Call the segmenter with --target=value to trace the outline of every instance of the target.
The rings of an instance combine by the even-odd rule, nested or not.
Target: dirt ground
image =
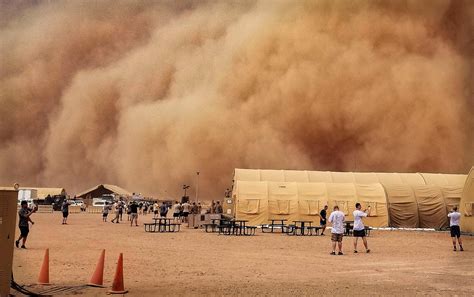
[[[352,238],[344,238],[344,256],[330,256],[330,236],[308,237],[294,237],[281,234],[263,234],[259,231],[253,237],[230,237],[184,228],[178,233],[145,233],[142,222],[151,222],[152,215],[139,216],[140,227],[132,227],[125,221],[119,224],[103,223],[100,214],[70,214],[68,225],[61,225],[61,213],[35,214],[31,217],[36,224],[31,228],[26,250],[14,249],[14,277],[19,284],[32,284],[36,282],[46,247],[50,249],[50,282],[56,285],[81,285],[88,282],[95,268],[101,249],[106,249],[106,258],[104,280],[106,286],[111,286],[119,253],[124,253],[124,282],[129,296],[186,295],[292,296],[309,295],[447,295],[474,296],[474,237],[463,236],[465,252],[453,252],[449,236],[446,232],[373,231],[368,240],[372,253],[352,253]],[[80,291],[84,296],[104,296],[108,288],[87,288]]]

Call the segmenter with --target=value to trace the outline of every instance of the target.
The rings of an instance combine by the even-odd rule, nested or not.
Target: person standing
[[[109,211],[109,206],[107,201],[106,201],[104,206],[103,209],[102,213],[103,215],[103,222],[107,222],[107,219]]]
[[[69,203],[66,198],[63,202],[61,209],[63,216],[62,225],[67,224],[67,220],[69,213],[69,207],[70,203]]]
[[[218,200],[216,203],[215,209],[215,213],[217,214],[221,214],[223,213],[223,209],[222,206]]]
[[[136,226],[140,226],[138,224],[138,204],[137,206],[136,202],[132,202],[131,206],[130,204],[131,217],[130,226],[132,226],[134,221]]]
[[[157,202],[155,201],[153,205],[153,209],[154,217],[155,219],[158,215],[159,211],[159,206]]]
[[[323,209],[320,212],[320,225],[322,228],[321,236],[325,235],[324,232],[326,228],[327,222],[327,218],[326,220],[327,215],[327,211],[328,207],[326,204]]]
[[[453,250],[456,251],[456,237],[460,248],[460,251],[464,251],[463,247],[462,246],[462,241],[460,237],[461,236],[461,232],[459,224],[460,222],[461,214],[457,211],[458,209],[456,205],[452,210],[448,215],[448,216],[450,220],[450,230],[453,246]]]
[[[119,210],[119,218],[121,222],[122,220],[124,206],[124,202],[122,197],[120,197],[118,202]]]
[[[190,205],[187,201],[182,204],[182,210],[183,222],[188,222],[188,218],[190,210]]]
[[[330,215],[329,218],[329,222],[332,223],[331,236],[332,246],[332,250],[331,255],[336,255],[336,243],[338,246],[338,255],[343,255],[342,248],[342,242],[344,230],[344,228],[343,224],[345,220],[345,216],[343,212],[340,211],[338,205],[334,206],[333,211]]]
[[[175,203],[173,207],[173,217],[175,221],[179,221],[181,209],[180,205],[177,200],[176,202],[175,200]]]
[[[160,207],[160,215],[162,218],[166,218],[168,210],[168,208],[165,202],[163,202]]]
[[[113,205],[113,208],[115,216],[114,219],[111,220],[112,223],[119,223],[119,204],[117,200]]]
[[[197,210],[198,211],[197,214],[201,214],[202,208],[200,201],[199,203],[198,201]]]
[[[30,221],[33,226],[34,222],[31,220],[30,216],[34,213],[35,213],[37,209],[36,208],[32,210],[32,209],[28,208],[28,204],[26,200],[22,200],[24,201],[21,201],[21,207],[19,211],[18,210],[19,220],[19,224],[20,234],[19,238],[15,242],[16,247],[19,248],[20,239],[21,241],[22,239],[22,244],[21,248],[26,249],[25,243],[26,243],[29,232],[29,223]]]
[[[358,253],[357,248],[358,238],[361,237],[367,253],[371,252],[370,251],[368,247],[368,245],[366,237],[365,227],[362,220],[363,217],[367,217],[370,212],[370,205],[368,208],[368,213],[367,210],[361,211],[361,204],[356,202],[356,206],[355,204],[356,209],[353,213],[354,219],[353,233],[354,239],[354,253]]]

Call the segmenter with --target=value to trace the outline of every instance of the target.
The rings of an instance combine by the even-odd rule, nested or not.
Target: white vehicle
[[[82,206],[84,205],[84,201],[82,200],[68,200],[68,203],[72,206]]]
[[[107,201],[101,198],[93,198],[93,200],[92,205],[95,206],[104,206]]]

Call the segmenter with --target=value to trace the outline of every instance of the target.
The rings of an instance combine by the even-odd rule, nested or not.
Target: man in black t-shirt
[[[322,235],[324,235],[324,232],[326,228],[326,218],[328,206],[326,204],[322,210],[321,209],[320,216],[320,224],[322,228],[321,236]]]
[[[135,225],[138,226],[137,220],[138,218],[138,206],[136,202],[132,202],[131,206],[130,204],[131,218],[131,227],[133,224],[134,219],[135,221]]]
[[[32,210],[32,209],[28,208],[27,200],[26,202],[25,200],[21,202],[21,207],[19,211],[18,210],[19,218],[19,222],[20,236],[16,242],[15,240],[15,244],[18,249],[21,238],[22,240],[23,238],[21,248],[26,249],[25,245],[29,231],[29,223],[34,224],[30,217],[33,213],[35,213],[37,209],[36,208]]]

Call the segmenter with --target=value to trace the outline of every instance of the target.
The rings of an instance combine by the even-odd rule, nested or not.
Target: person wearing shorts
[[[64,200],[61,210],[62,210],[63,218],[62,225],[67,224],[67,220],[69,213],[69,207],[70,203],[66,200]]]
[[[168,210],[168,208],[165,202],[164,202],[160,205],[159,210],[160,208],[160,217],[165,218],[166,218]]]
[[[183,213],[182,211],[183,220],[184,222],[188,222],[188,217],[190,212],[191,206],[188,202],[186,202],[182,204]]]
[[[154,218],[156,218],[158,216],[159,210],[159,206],[157,202],[156,201],[153,205]]]
[[[455,251],[457,250],[456,245],[456,237],[458,242],[460,250],[460,251],[464,251],[463,246],[462,248],[461,232],[459,224],[460,222],[461,215],[457,210],[459,209],[455,206],[452,211],[448,215],[449,220],[450,218],[450,229],[453,246],[453,250]]]
[[[132,226],[134,221],[136,226],[139,226],[137,220],[138,222],[138,208],[139,208],[136,202],[132,202],[132,204],[130,206],[130,218],[131,216],[130,226]]]
[[[179,221],[181,210],[181,205],[177,202],[179,201],[175,201],[175,203],[173,207],[173,217],[175,221]]]
[[[343,255],[342,248],[342,242],[344,230],[344,226],[343,226],[345,219],[345,215],[344,213],[340,211],[338,206],[334,206],[333,211],[330,215],[328,221],[333,224],[332,225],[331,233],[332,249],[331,255],[336,255],[336,243],[338,247],[338,255]]]
[[[22,244],[21,248],[26,249],[26,248],[25,244],[29,233],[29,222],[34,223],[31,219],[30,216],[37,211],[35,210],[37,209],[31,210],[33,209],[28,208],[28,203],[24,199],[21,203],[21,207],[19,211],[18,212],[19,218],[19,222],[20,236],[15,242],[16,247],[19,248],[20,239],[21,241],[22,239]]]
[[[109,211],[109,207],[108,202],[105,202],[105,205],[104,205],[102,213],[103,217],[103,222],[107,222],[107,219]]]
[[[368,247],[368,243],[366,238],[365,227],[362,220],[363,217],[367,217],[370,212],[370,207],[368,208],[369,212],[367,212],[367,209],[363,211],[361,211],[361,205],[360,203],[356,203],[355,208],[356,206],[356,210],[353,212],[354,220],[353,234],[354,238],[354,253],[358,253],[357,248],[358,238],[362,238],[367,253],[371,252],[370,251]]]
[[[326,228],[327,222],[327,211],[328,207],[326,204],[322,210],[321,209],[320,216],[320,225],[322,228],[321,236],[325,235],[324,232]]]

